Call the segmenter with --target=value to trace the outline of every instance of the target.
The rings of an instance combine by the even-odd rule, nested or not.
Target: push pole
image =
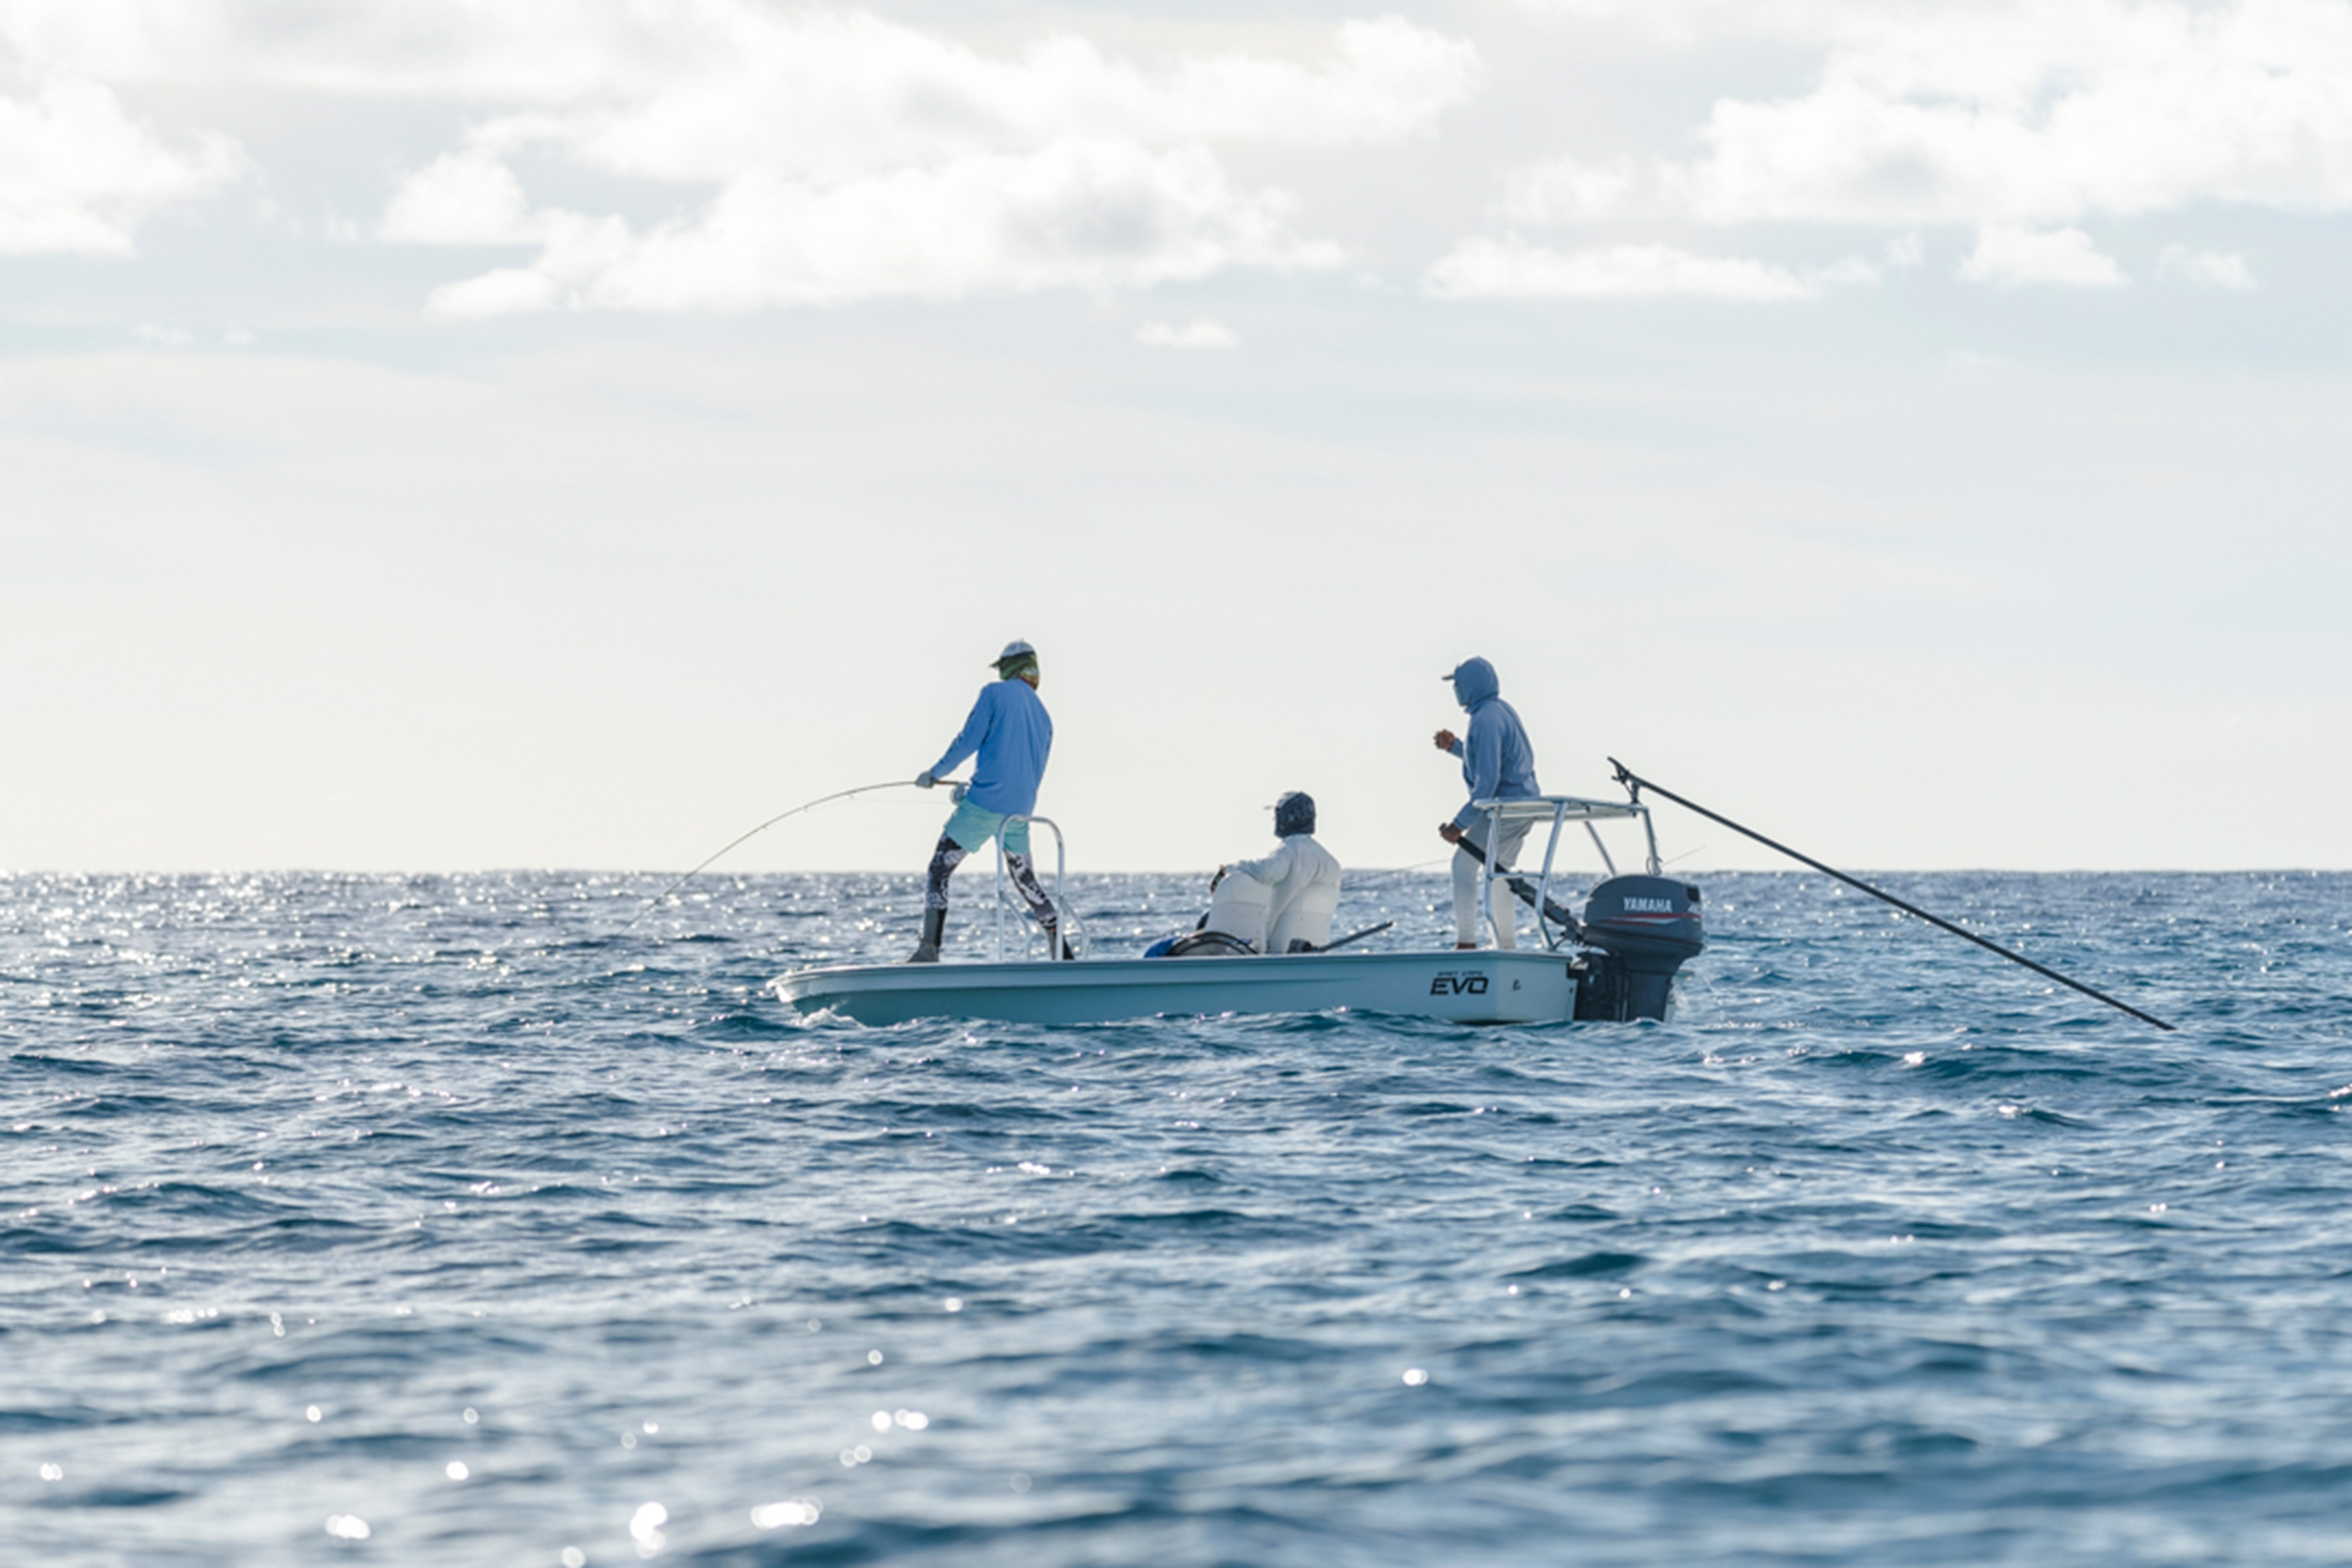
[[[1724,827],[1948,932],[1963,938],[2026,968],[2167,1032],[2174,1032],[2174,1026],[2068,976],[1773,840],[1637,775],[1611,756],[1617,782],[1629,788],[1636,801],[1643,787]]]

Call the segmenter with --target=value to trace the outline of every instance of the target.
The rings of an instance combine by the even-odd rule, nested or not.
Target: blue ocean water
[[[0,1559],[40,1563],[821,1564],[2333,1563],[2352,1559],[2352,1170],[2341,1112],[2352,1090],[2352,877],[1898,875],[1890,886],[2180,1023],[2164,1036],[1813,876],[1706,877],[1711,934],[1670,1024],[1469,1029],[1365,1015],[1163,1020],[1072,1029],[946,1022],[882,1030],[791,1016],[761,986],[787,965],[904,955],[917,891],[913,877],[707,877],[629,930],[657,878],[525,875],[1,878]],[[1137,947],[1190,920],[1200,879],[1125,876],[1078,883],[1098,943]],[[1342,926],[1393,917],[1413,944],[1445,929],[1436,876],[1356,877]],[[986,879],[962,879],[966,952]]]

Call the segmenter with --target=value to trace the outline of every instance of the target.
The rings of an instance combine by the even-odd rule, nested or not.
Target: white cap
[[[1035,656],[1036,650],[1026,640],[1014,640],[1007,644],[1001,654],[991,662],[1000,664],[1008,660],[1025,656]]]

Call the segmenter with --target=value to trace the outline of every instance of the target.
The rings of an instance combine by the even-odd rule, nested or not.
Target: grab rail
[[[1060,828],[1051,819],[1037,816],[1016,814],[1006,816],[993,840],[995,862],[994,961],[1001,962],[1005,959],[1004,920],[1007,904],[1005,893],[1006,873],[1004,832],[1016,825],[1037,825],[1050,830],[1056,841],[1057,858],[1051,899],[1057,914],[1057,933],[1048,943],[1047,961],[1058,961],[1063,942],[1078,932],[1063,892],[1067,849]],[[1072,943],[1073,953],[1079,949],[1076,943]],[[1025,934],[1025,956],[1028,942]]]

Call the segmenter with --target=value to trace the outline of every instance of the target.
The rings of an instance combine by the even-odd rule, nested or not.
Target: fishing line
[[[1402,867],[1379,868],[1370,868],[1352,874],[1353,879],[1359,882],[1367,878],[1379,877],[1396,877],[1407,875],[1446,863],[1453,856],[1449,855]]]
[[[846,789],[818,798],[771,817],[729,842],[651,898],[623,929],[623,934],[633,928],[653,908],[665,900],[686,882],[739,845],[773,825],[824,804],[864,794],[895,787],[917,787],[914,781],[899,779]],[[953,788],[961,786],[961,781],[943,779],[935,783]]]

